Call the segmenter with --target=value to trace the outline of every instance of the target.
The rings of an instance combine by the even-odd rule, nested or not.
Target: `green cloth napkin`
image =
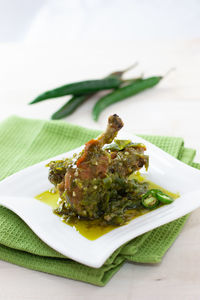
[[[175,240],[186,221],[186,216],[142,235],[134,239],[116,250],[101,268],[97,269],[85,266],[63,256],[52,249],[39,239],[23,221],[15,214],[11,211],[1,206],[0,207],[0,259],[31,269],[45,272],[77,280],[83,281],[103,287],[120,268],[125,261],[145,263],[158,263]],[[65,123],[61,121],[48,121],[25,119],[13,116],[9,118],[0,124],[0,180],[24,168],[51,157],[68,151],[79,146],[98,135],[99,131],[87,129]],[[200,164],[193,163],[193,159],[195,154],[195,150],[184,148],[184,144],[183,139],[179,138],[155,136],[144,136],[142,137],[184,162],[200,169]]]

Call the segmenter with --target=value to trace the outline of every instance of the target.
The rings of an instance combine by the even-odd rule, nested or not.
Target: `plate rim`
[[[67,155],[69,156],[76,152],[81,150],[84,146],[85,145],[83,145],[79,147],[71,150],[39,162],[21,170],[7,177],[1,181],[0,182],[0,189],[3,184],[6,184],[13,180],[16,176],[23,175],[24,172],[28,172],[31,169],[40,167],[44,167],[50,160],[54,160],[63,157]],[[200,171],[191,166],[188,165],[180,161],[174,157],[158,147],[142,138],[127,132],[126,134],[130,136],[131,136],[132,141],[134,139],[138,139],[144,143],[148,148],[148,144],[149,146],[154,149],[152,151],[156,150],[157,153],[161,152],[162,154],[163,152],[166,157],[170,157],[170,160],[175,162],[179,164],[180,167],[182,167],[186,168],[196,175],[197,173],[200,179]],[[130,237],[129,239],[125,239],[125,241],[119,245],[114,247],[115,248],[114,250],[112,246],[106,251],[104,256],[100,257],[96,260],[96,263],[92,261],[92,264],[87,261],[86,262],[82,260],[81,261],[71,257],[74,260],[89,266],[91,267],[98,268],[102,266],[109,257],[117,248],[121,246],[135,237]],[[95,248],[95,247],[99,247],[99,243],[102,241],[101,237],[94,241],[90,241],[90,247]],[[61,253],[55,246],[49,245],[49,243],[43,239],[42,239],[45,243],[58,252],[64,255],[66,254]],[[126,227],[125,228],[131,224],[133,224],[136,219],[132,220],[128,224],[121,227],[115,229],[111,231],[112,232],[115,230],[121,229],[122,227]],[[1,195],[0,198],[0,203],[3,198],[8,197],[5,195]],[[30,227],[33,232],[35,232],[33,228],[25,221],[26,224]],[[108,238],[110,233],[111,232],[109,232],[102,236],[108,236]],[[24,220],[23,216],[22,218],[17,212],[17,214],[20,218]],[[158,227],[162,225],[158,225],[158,226],[148,230],[148,231]],[[154,212],[150,212],[146,215],[149,215]],[[144,216],[141,216],[137,218],[138,219],[140,219]],[[158,211],[158,210],[164,208],[162,207],[156,210]],[[40,237],[36,232],[36,235]],[[70,258],[69,254],[67,258]],[[200,194],[200,189],[199,191],[199,196]],[[12,210],[12,209],[8,207],[8,208]],[[124,131],[123,134],[124,136]],[[141,233],[142,234],[145,232]]]

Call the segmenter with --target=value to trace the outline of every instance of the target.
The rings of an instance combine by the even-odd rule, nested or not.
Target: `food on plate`
[[[58,208],[54,209],[56,213],[65,219],[76,218],[86,220],[100,220],[102,226],[107,224],[116,225],[124,225],[140,212],[140,214],[155,208],[164,203],[171,203],[173,199],[162,191],[158,189],[149,189],[149,182],[138,180],[136,174],[143,166],[148,170],[149,158],[145,153],[146,148],[144,144],[138,143],[134,143],[129,140],[122,140],[116,139],[118,132],[123,126],[123,122],[119,116],[115,114],[109,117],[106,131],[97,138],[93,139],[86,143],[84,148],[80,153],[75,155],[71,158],[67,158],[63,160],[52,161],[47,165],[49,168],[49,174],[48,178],[58,191],[60,196]]]

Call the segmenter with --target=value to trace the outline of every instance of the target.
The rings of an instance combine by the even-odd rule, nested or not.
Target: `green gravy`
[[[76,219],[75,218],[69,221],[64,220],[64,222],[68,225],[72,227],[81,234],[81,235],[90,240],[95,240],[105,234],[118,227],[119,226],[108,225],[104,226],[100,225],[100,221],[98,220],[91,220],[93,221]],[[58,192],[46,191],[34,197],[38,200],[50,206],[54,209],[58,207],[57,201],[59,200],[59,196]],[[131,177],[141,182],[144,181],[149,183],[149,189],[159,189],[173,198],[176,199],[180,196],[179,194],[175,194],[169,191],[168,191],[154,183],[149,181],[143,177],[141,176],[139,172],[138,172]],[[137,217],[145,214],[149,212],[149,210],[144,208],[144,209],[137,211],[139,210],[130,210],[130,214],[135,216],[131,216],[131,220]]]

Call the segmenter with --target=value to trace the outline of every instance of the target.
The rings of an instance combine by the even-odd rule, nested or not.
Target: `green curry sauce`
[[[81,235],[90,240],[95,240],[105,234],[118,227],[119,226],[109,225],[105,225],[103,226],[100,224],[101,220],[86,220],[74,218],[68,221],[64,220],[63,222],[72,227],[81,234]],[[36,196],[35,198],[50,206],[54,209],[58,207],[57,203],[59,199],[59,195],[58,192],[46,191]],[[141,176],[139,172],[138,172],[131,177],[141,182],[148,182],[149,186],[149,189],[158,189],[162,191],[173,198],[173,199],[177,199],[179,196],[179,194],[175,194],[169,191],[168,191],[154,183],[149,181],[143,177]],[[131,214],[131,220],[137,217],[145,214],[149,212],[151,210],[144,208],[140,210],[133,210],[133,209],[127,212]]]

